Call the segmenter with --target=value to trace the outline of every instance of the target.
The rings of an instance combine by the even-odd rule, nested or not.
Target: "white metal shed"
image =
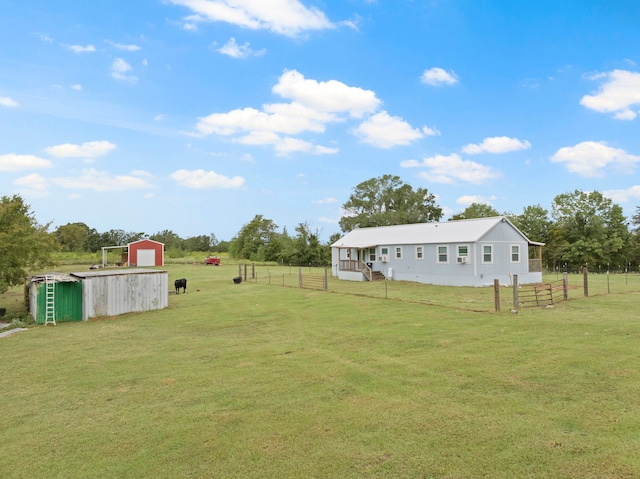
[[[123,269],[70,273],[74,277],[78,278],[83,282],[82,320],[87,320],[94,317],[111,316],[133,312],[139,312],[162,309],[168,306],[168,271],[135,268],[137,269]]]

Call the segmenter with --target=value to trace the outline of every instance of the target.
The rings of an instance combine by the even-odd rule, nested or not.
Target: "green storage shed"
[[[46,275],[33,276],[28,285],[28,308],[31,314],[34,318],[37,324],[45,324],[47,321],[47,288],[52,289],[56,301],[52,304],[53,316],[56,322],[79,321],[83,320],[83,284],[80,279],[60,273],[51,273]]]

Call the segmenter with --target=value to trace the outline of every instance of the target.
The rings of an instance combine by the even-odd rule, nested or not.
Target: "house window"
[[[457,256],[460,257],[468,257],[468,254],[469,250],[468,245],[458,245],[457,250]]]
[[[416,259],[423,259],[424,257],[424,255],[423,246],[416,246]]]
[[[381,250],[381,255],[386,255],[390,254],[388,252],[388,248],[386,247],[382,247]]]
[[[402,259],[402,247],[395,247],[395,258],[398,259]]]
[[[375,248],[370,248],[369,251],[369,261],[372,262],[376,260],[376,252]]]
[[[511,245],[511,262],[514,263],[519,263],[520,261],[520,246],[518,245]]]
[[[439,246],[437,247],[438,257],[438,262],[441,263],[447,263],[448,261],[448,246]]]
[[[492,263],[492,245],[484,245],[483,248],[483,263]]]

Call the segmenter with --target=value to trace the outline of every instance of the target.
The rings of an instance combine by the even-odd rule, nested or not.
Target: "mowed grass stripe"
[[[1,340],[0,349],[6,369],[0,380],[0,399],[6,406],[0,420],[0,470],[4,478],[165,477],[447,477],[632,477],[640,475],[638,394],[640,329],[635,316],[638,294],[614,295],[575,299],[551,309],[522,310],[518,315],[457,311],[454,303],[426,305],[249,283],[233,285],[234,268],[170,265],[170,278],[189,277],[188,294],[170,295],[170,309],[87,322],[36,328]]]

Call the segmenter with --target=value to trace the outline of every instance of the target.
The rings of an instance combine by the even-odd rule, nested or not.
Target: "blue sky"
[[[182,237],[213,233],[221,240],[229,240],[258,213],[293,232],[304,221],[326,238],[339,230],[340,209],[358,183],[385,174],[397,175],[415,188],[425,187],[435,195],[447,218],[474,202],[487,202],[501,212],[521,213],[524,207],[538,204],[550,210],[554,196],[577,189],[603,191],[631,215],[640,203],[640,1],[629,1],[333,0],[172,0],[102,1],[0,0],[0,195],[22,194],[40,222],[57,226],[80,221],[101,232],[114,228],[151,234],[168,228]]]

